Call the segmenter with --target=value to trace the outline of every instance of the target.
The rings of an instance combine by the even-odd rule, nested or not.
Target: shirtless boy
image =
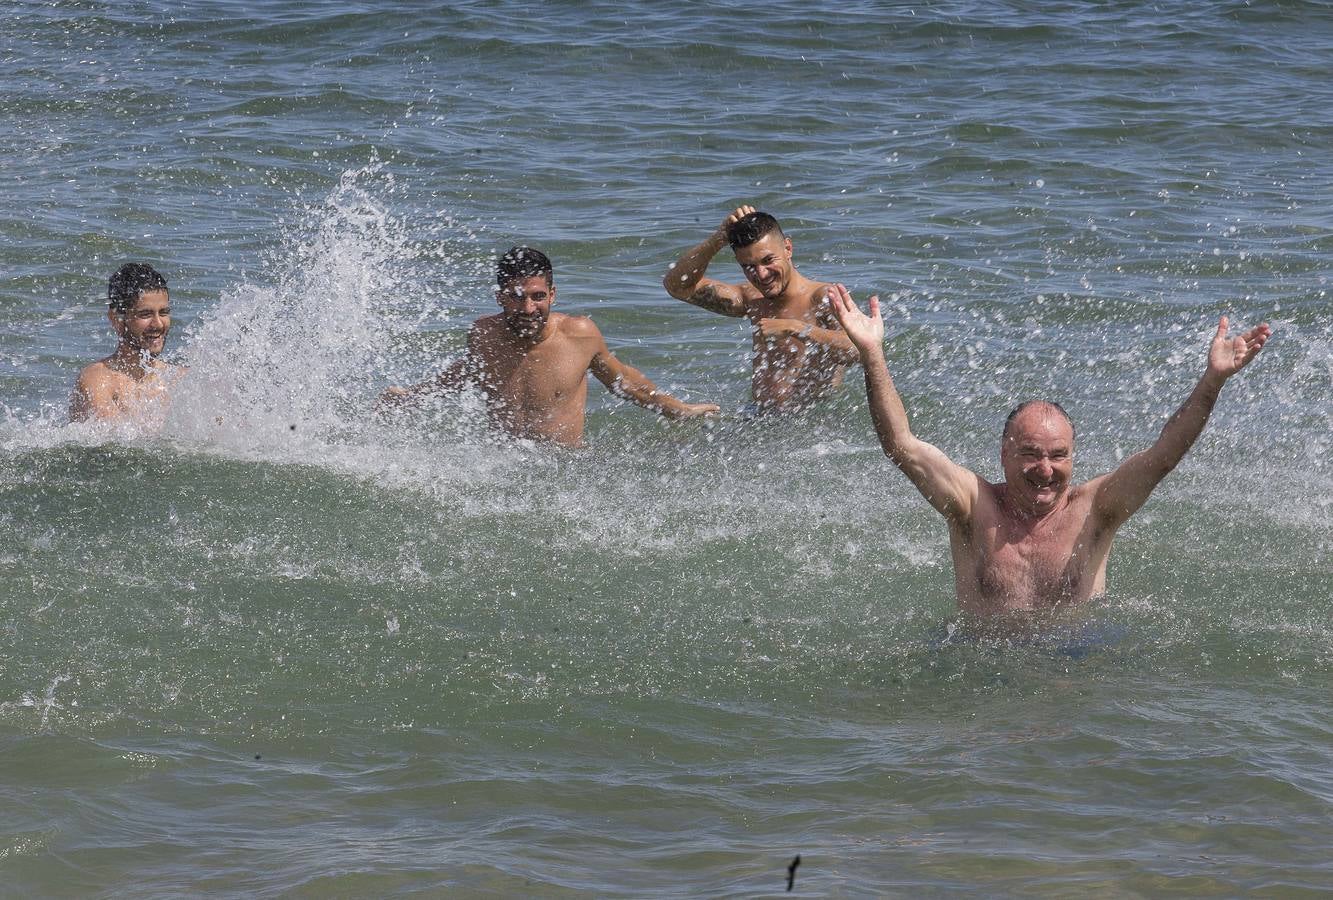
[[[84,368],[78,377],[70,402],[70,421],[141,419],[152,411],[164,412],[167,389],[174,369],[159,359],[172,321],[166,279],[148,264],[127,262],[109,278],[107,317],[118,338],[116,349],[111,355]]]
[[[752,399],[759,412],[800,410],[825,395],[841,382],[846,366],[858,361],[859,355],[832,315],[826,296],[829,285],[802,277],[792,262],[793,246],[775,218],[748,205],[736,208],[707,239],[683,255],[667,272],[662,282],[670,296],[725,316],[749,318],[753,331]],[[730,285],[703,275],[713,257],[729,243],[748,282]]]
[[[571,316],[551,311],[556,298],[551,262],[541,251],[526,247],[513,247],[497,263],[497,300],[502,312],[475,320],[468,333],[466,354],[433,379],[408,388],[391,387],[382,395],[381,406],[390,406],[430,393],[456,391],[470,383],[481,390],[492,425],[515,436],[575,447],[582,443],[589,371],[614,394],[673,420],[717,413],[717,404],[687,404],[661,391],[638,370],[621,362],[610,352],[597,326],[587,316]]]
[[[1228,338],[1228,319],[1222,317],[1209,349],[1205,372],[1184,404],[1167,421],[1155,443],[1107,474],[1073,486],[1074,428],[1058,404],[1031,400],[1012,411],[1003,431],[1000,456],[1005,482],[994,485],[946,457],[939,449],[912,434],[905,408],[888,372],[883,351],[884,326],[876,296],[869,299],[870,316],[861,313],[844,287],[836,284],[831,292],[833,310],[860,354],[865,371],[870,411],[884,452],[948,521],[959,608],[966,613],[987,617],[1013,610],[1041,610],[1064,604],[1080,604],[1105,591],[1106,564],[1116,532],[1184,456],[1204,428],[1225,381],[1253,360],[1272,333],[1264,323],[1239,336]]]

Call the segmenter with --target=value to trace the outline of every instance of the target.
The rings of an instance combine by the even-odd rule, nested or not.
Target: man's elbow
[[[910,478],[914,478],[918,475],[924,474],[927,466],[925,455],[921,451],[921,444],[912,435],[905,438],[891,434],[881,440],[885,455]]]
[[[689,297],[693,285],[686,284],[686,278],[678,273],[677,267],[673,266],[664,275],[662,281],[663,287],[670,296],[678,300],[685,300]]]
[[[693,291],[690,289],[677,286],[673,289],[669,284],[667,287],[667,293],[674,299],[685,302],[692,302],[691,298]]]

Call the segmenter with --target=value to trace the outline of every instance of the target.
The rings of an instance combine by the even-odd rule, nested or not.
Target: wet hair
[[[126,313],[130,311],[143,293],[168,290],[166,278],[147,263],[125,263],[109,278],[107,295],[109,308],[119,313]]]
[[[727,230],[727,238],[732,250],[750,246],[774,231],[780,236],[785,236],[776,218],[765,212],[757,211],[746,215],[729,226]]]
[[[1002,434],[1002,440],[1008,438],[1012,422],[1022,412],[1031,406],[1044,406],[1056,410],[1064,418],[1071,428],[1071,436],[1076,433],[1075,427],[1071,418],[1065,410],[1059,403],[1054,401],[1037,399],[1024,401],[1010,411],[1006,418]]]
[[[498,287],[502,288],[517,281],[536,276],[544,277],[548,285],[553,285],[553,267],[548,257],[542,252],[533,248],[524,246],[514,246],[499,257],[496,268],[496,278]]]

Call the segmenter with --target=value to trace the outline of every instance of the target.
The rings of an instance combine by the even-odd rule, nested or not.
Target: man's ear
[[[108,321],[110,322],[112,329],[118,337],[124,337],[125,325],[123,315],[112,309],[108,309],[107,314]]]
[[[790,258],[793,253],[794,246],[790,237],[784,237],[784,242],[786,250]]]

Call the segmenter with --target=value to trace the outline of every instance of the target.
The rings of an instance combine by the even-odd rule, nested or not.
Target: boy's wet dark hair
[[[502,288],[517,281],[536,276],[544,277],[548,285],[553,285],[553,267],[548,257],[540,251],[526,246],[516,246],[503,253],[497,262],[496,272],[497,286]]]
[[[108,307],[119,313],[129,313],[143,292],[162,291],[168,290],[166,278],[149,265],[144,263],[126,263],[113,273],[108,282]]]
[[[770,233],[776,231],[779,236],[785,236],[776,218],[765,212],[758,211],[748,214],[730,225],[727,230],[727,239],[733,250],[754,244]]]

